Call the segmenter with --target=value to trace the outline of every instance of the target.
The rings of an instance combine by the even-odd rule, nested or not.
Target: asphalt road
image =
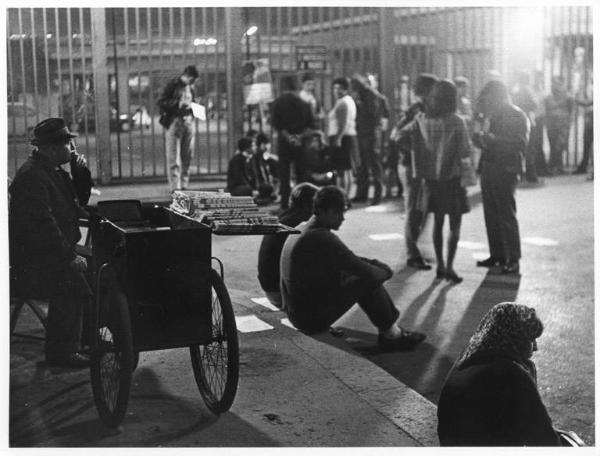
[[[381,259],[391,265],[397,273],[386,285],[401,312],[402,324],[409,328],[417,328],[427,333],[428,339],[418,350],[393,357],[377,355],[372,349],[376,332],[357,305],[337,323],[345,329],[346,336],[337,343],[338,348],[360,353],[435,403],[448,371],[485,313],[495,304],[504,301],[516,301],[536,308],[546,328],[538,342],[539,350],[533,357],[538,369],[539,390],[557,427],[576,431],[587,443],[594,444],[594,273],[593,184],[580,175],[547,179],[545,186],[519,189],[517,200],[523,252],[520,277],[505,277],[475,266],[476,259],[488,256],[482,206],[478,203],[464,216],[461,237],[455,268],[465,281],[455,286],[434,279],[434,273],[406,269],[402,233],[404,215],[399,204],[390,203],[376,208],[356,207],[347,212],[346,219],[338,234],[358,254]],[[224,261],[228,276],[228,287],[261,294],[254,275],[259,239],[246,237],[224,237],[213,242],[213,253]],[[421,239],[426,257],[434,259],[430,224]],[[382,235],[383,240],[373,240],[369,235]]]

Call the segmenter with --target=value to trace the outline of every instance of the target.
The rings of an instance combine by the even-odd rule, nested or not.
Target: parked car
[[[32,107],[22,102],[8,102],[7,113],[7,131],[9,136],[31,136],[34,126],[38,123],[38,119],[36,115],[36,110]]]
[[[82,132],[86,131],[86,113],[87,115],[87,131],[91,132],[95,130],[95,112],[94,105],[91,103],[81,104],[77,111],[75,117],[76,123],[79,131]],[[118,114],[117,109],[111,105],[110,108],[110,131],[116,131],[123,132],[131,130],[131,120],[128,114],[124,113]]]

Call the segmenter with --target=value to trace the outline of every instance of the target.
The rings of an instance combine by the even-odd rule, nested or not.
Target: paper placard
[[[194,117],[202,121],[206,121],[206,110],[204,106],[200,104],[193,102],[192,101],[191,106],[192,112]]]

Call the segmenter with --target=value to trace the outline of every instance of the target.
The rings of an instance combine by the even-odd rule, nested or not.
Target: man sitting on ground
[[[408,350],[414,347],[425,339],[425,334],[404,330],[397,324],[399,312],[383,285],[393,274],[391,268],[378,260],[361,258],[355,255],[331,230],[338,230],[344,220],[344,213],[347,207],[347,198],[343,191],[335,186],[325,186],[317,192],[314,202],[314,215],[299,227],[301,234],[288,237],[282,252],[280,268],[282,301],[294,326],[307,333],[315,333],[325,330],[351,308],[357,302],[379,331],[378,344],[383,351]]]
[[[282,302],[280,290],[280,259],[283,246],[288,236],[287,234],[269,234],[264,236],[259,249],[258,262],[258,280],[266,296],[273,305],[282,308]],[[310,218],[313,211],[313,202],[314,196],[318,190],[318,187],[308,182],[299,184],[292,190],[290,208],[282,213],[279,217],[279,222],[284,225],[294,227]]]

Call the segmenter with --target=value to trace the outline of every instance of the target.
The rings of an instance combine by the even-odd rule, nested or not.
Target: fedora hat
[[[71,132],[67,126],[63,118],[49,118],[42,121],[35,126],[33,130],[34,137],[31,141],[32,145],[36,146],[52,144],[79,136]]]

